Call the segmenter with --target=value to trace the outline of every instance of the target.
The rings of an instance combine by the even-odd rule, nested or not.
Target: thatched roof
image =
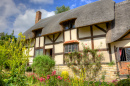
[[[130,0],[129,1],[125,1],[120,3],[117,3],[115,6],[115,19],[112,23],[112,29],[108,31],[107,36],[106,40],[107,38],[107,43],[110,43],[115,41],[122,37],[126,32],[130,30]]]
[[[26,39],[30,38],[27,36],[29,35],[31,39],[32,38],[34,37],[32,31],[38,29],[38,28],[42,28],[42,35],[45,35],[54,33],[59,32],[64,30],[61,27],[60,23],[67,20],[75,18],[76,19],[75,22],[75,26],[77,27],[81,27],[91,25],[93,24],[105,22],[114,20],[114,3],[116,3],[112,0],[99,0],[101,1],[97,1],[80,7],[70,10],[66,12],[61,13],[45,19],[41,19],[38,23],[33,26],[25,32],[24,33],[25,37],[26,35]]]

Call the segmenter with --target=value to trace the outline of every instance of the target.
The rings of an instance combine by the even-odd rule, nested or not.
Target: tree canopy
[[[56,14],[57,14],[70,10],[70,7],[68,6],[64,6],[64,5],[60,7],[56,7],[55,15]]]
[[[10,39],[8,38],[13,39],[13,37],[15,42],[17,39],[14,35],[14,30],[10,35],[7,33],[2,32],[4,33],[0,33],[0,46],[1,44],[2,46],[4,41],[8,41]]]

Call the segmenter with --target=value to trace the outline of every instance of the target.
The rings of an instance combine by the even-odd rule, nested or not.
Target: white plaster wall
[[[88,27],[79,28],[79,38],[87,37],[91,36],[90,29],[89,25]]]
[[[106,62],[109,63],[110,62],[109,51],[101,51],[97,53],[103,54],[103,58],[102,62]]]
[[[71,29],[71,39],[73,40],[77,40],[77,29],[73,29],[72,31]]]
[[[65,41],[69,41],[70,39],[70,31],[66,31],[64,32],[65,38],[64,36],[65,40]]]
[[[93,35],[99,35],[106,34],[106,33],[94,26],[93,27]]]
[[[94,38],[94,49],[98,49],[107,48],[106,39],[106,37],[100,37],[98,38]]]
[[[40,47],[43,47],[44,45],[44,37],[40,37]]]
[[[35,46],[38,47],[39,47],[39,37],[36,38],[36,42]]]
[[[34,47],[32,47],[33,48],[30,48],[29,56],[30,54],[30,56],[34,56]]]
[[[89,46],[91,49],[91,39],[85,39],[83,40],[79,40],[80,44],[79,42],[79,50],[83,50],[82,42],[87,48]],[[85,45],[86,44],[88,45]]]
[[[62,32],[56,41],[57,42],[63,41],[63,34]],[[55,39],[57,37],[56,35]],[[57,35],[58,35],[58,34],[57,33]]]
[[[59,43],[61,44],[57,44],[53,45],[55,46],[55,53],[59,53],[63,52],[63,43]]]
[[[55,59],[56,64],[63,64],[63,55],[57,55],[56,54]]]
[[[124,41],[119,41],[111,43],[111,47],[112,55],[112,60],[115,61],[115,55],[114,50],[114,46],[117,47],[126,47],[130,46],[130,40],[122,40]]]
[[[45,49],[49,49],[53,48],[53,45],[47,45],[46,44]]]
[[[48,37],[45,37],[45,44],[52,43]]]

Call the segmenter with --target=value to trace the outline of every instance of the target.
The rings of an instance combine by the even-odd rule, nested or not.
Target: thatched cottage
[[[30,57],[30,65],[33,61],[33,58],[35,58],[35,56],[40,54],[40,55],[44,54],[52,56],[52,58],[56,61],[56,65],[59,65],[60,68],[67,69],[64,59],[65,58],[65,54],[74,50],[74,47],[78,51],[82,52],[83,49],[81,44],[83,43],[88,45],[90,48],[99,50],[103,53],[104,57],[104,59],[102,62],[103,69],[106,70],[108,75],[107,77],[110,78],[115,78],[118,71],[121,77],[122,77],[128,74],[128,72],[127,65],[130,64],[130,12],[130,0],[128,0],[118,3],[116,3],[112,0],[100,0],[95,2],[94,2],[62,13],[53,16],[48,18],[42,19],[41,18],[41,12],[37,10],[36,14],[35,25],[34,25],[29,29],[23,33],[26,37],[26,39],[34,39],[36,40],[31,43],[34,43],[34,47],[31,48]],[[106,64],[108,64],[113,61],[116,63],[111,67],[110,67]]]

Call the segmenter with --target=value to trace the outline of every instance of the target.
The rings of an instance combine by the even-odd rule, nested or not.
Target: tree
[[[65,7],[64,5],[60,7],[56,7],[55,15],[56,14],[57,14],[70,10],[70,9],[69,5],[68,7]]]
[[[17,39],[14,35],[14,30],[9,36],[8,33],[3,33],[5,32],[1,33],[0,34],[0,45],[3,45],[5,41],[8,41],[10,39],[14,39],[15,43]]]

